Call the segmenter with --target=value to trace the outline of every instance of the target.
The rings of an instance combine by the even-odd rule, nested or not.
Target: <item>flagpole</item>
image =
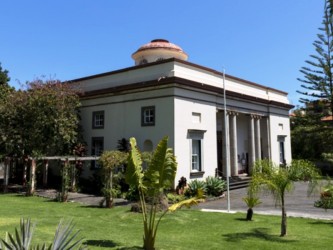
[[[230,159],[229,161],[230,155],[229,135],[229,124],[227,120],[227,115],[226,100],[226,96],[225,77],[225,69],[223,69],[223,88],[224,108],[224,124],[225,130],[225,148],[226,146],[225,153],[226,153],[225,158],[226,169],[227,187],[227,211],[230,212],[230,190],[229,186],[230,168]]]

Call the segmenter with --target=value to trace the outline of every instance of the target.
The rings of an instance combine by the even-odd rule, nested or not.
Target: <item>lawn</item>
[[[326,249],[331,246],[333,231],[333,222],[298,218],[288,218],[288,235],[283,238],[279,237],[280,229],[280,217],[254,215],[254,221],[248,222],[244,220],[245,214],[239,213],[235,214],[209,213],[193,209],[180,211],[166,215],[161,223],[157,237],[156,246],[158,250],[167,249],[189,249],[193,250],[198,249],[279,249]],[[18,228],[20,217],[30,218],[37,223],[34,242],[51,242],[56,227],[61,218],[74,219],[77,229],[81,229],[80,235],[84,238],[89,249],[141,249],[142,243],[142,223],[140,214],[129,212],[129,206],[116,207],[111,209],[92,207],[87,207],[77,203],[60,203],[37,197],[27,197],[13,194],[0,195],[0,237],[4,238],[6,230],[13,233],[16,226]]]

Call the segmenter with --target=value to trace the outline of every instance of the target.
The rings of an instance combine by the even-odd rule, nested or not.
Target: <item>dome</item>
[[[158,61],[170,58],[175,58],[183,60],[187,60],[188,56],[182,49],[182,48],[164,39],[155,39],[148,43],[141,46],[136,52],[132,54],[132,57],[135,61],[135,65],[139,65],[156,61]]]

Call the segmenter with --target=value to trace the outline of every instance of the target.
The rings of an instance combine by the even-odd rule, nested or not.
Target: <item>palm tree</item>
[[[276,201],[276,205],[280,205],[282,214],[281,225],[281,232],[280,236],[282,237],[287,234],[287,216],[285,202],[285,196],[287,192],[291,192],[293,190],[294,182],[299,181],[309,181],[309,188],[308,192],[311,193],[316,185],[318,180],[320,176],[318,169],[311,162],[303,160],[293,160],[290,166],[278,166],[270,161],[266,160],[262,160],[255,162],[252,174],[252,179],[250,184],[251,188],[256,189],[258,188],[268,190],[272,195]]]
[[[260,200],[260,198],[253,194],[248,194],[248,196],[247,197],[243,197],[243,201],[245,202],[248,207],[246,218],[246,220],[250,221],[252,220],[253,212],[253,208],[258,205],[262,203]]]

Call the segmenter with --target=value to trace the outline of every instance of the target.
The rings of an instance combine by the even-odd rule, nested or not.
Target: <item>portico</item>
[[[217,109],[217,121],[218,149],[222,152],[217,152],[218,158],[218,172],[220,176],[226,177],[227,170],[226,167],[230,165],[230,176],[236,176],[246,174],[250,174],[252,165],[257,160],[264,159],[271,159],[269,147],[270,136],[268,132],[269,122],[268,116],[264,114],[250,113],[246,113],[235,110],[227,110],[226,123],[224,120],[224,109]],[[227,144],[229,145],[230,162],[226,162]],[[229,130],[227,138],[225,138],[225,124],[229,124],[228,130]]]

